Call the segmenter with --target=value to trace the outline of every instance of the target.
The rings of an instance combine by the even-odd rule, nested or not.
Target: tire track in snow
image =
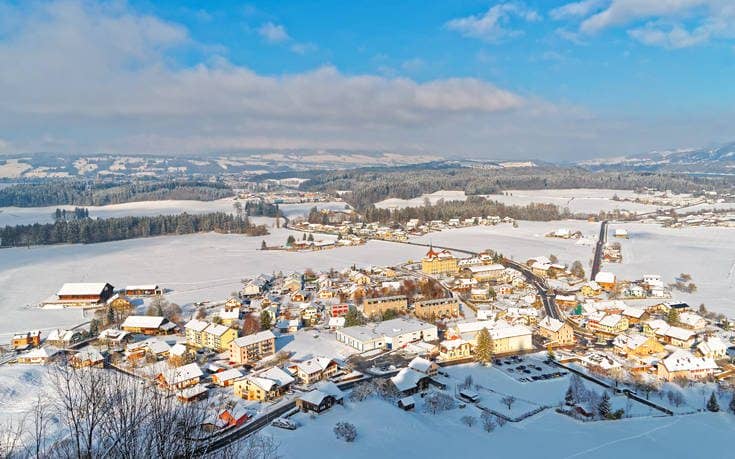
[[[679,422],[679,419],[675,419],[675,420],[671,422],[661,426],[656,427],[640,433],[626,437],[621,438],[600,444],[596,446],[573,454],[565,457],[565,459],[586,455],[593,452],[612,445],[623,442],[636,439],[647,436],[654,432],[668,428]]]

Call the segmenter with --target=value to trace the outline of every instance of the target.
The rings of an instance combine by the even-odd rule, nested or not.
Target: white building
[[[337,330],[336,335],[337,340],[361,352],[377,349],[396,349],[404,347],[406,344],[417,341],[434,341],[438,339],[438,331],[435,325],[409,318],[398,318],[373,324],[349,327]]]

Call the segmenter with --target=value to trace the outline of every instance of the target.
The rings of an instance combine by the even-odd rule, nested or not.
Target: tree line
[[[196,181],[168,181],[108,182],[90,182],[78,180],[58,180],[39,183],[22,183],[0,189],[0,207],[12,206],[19,207],[36,207],[61,205],[97,206],[139,201],[172,199],[209,201],[232,196],[233,192],[229,186],[223,183]]]
[[[93,243],[172,234],[185,234],[215,231],[215,232],[244,234],[252,236],[261,236],[269,233],[264,225],[254,225],[246,218],[241,218],[223,212],[193,215],[185,213],[175,215],[137,216],[74,220],[58,220],[54,223],[10,226],[0,229],[0,247],[13,247],[35,245],[45,245],[65,243]]]

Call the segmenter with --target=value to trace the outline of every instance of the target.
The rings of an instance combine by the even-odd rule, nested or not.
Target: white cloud
[[[286,30],[284,26],[270,22],[266,22],[258,28],[258,34],[262,37],[267,41],[271,43],[281,43],[290,40],[290,37]]]
[[[511,2],[494,5],[484,13],[451,20],[445,24],[446,28],[457,32],[467,37],[476,38],[491,42],[496,42],[522,35],[524,31],[510,27],[513,20],[519,20],[533,22],[541,20],[540,16],[536,11],[527,7],[522,3]]]
[[[584,0],[576,2],[569,3],[553,9],[549,13],[550,17],[555,20],[560,20],[584,17],[586,17],[593,12],[600,9],[608,0]]]

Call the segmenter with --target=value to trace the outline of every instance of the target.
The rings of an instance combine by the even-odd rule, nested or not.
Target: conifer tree
[[[713,391],[707,403],[706,407],[708,411],[713,412],[719,412],[720,409],[719,404],[715,395],[714,391]]]
[[[483,328],[477,335],[477,345],[475,351],[475,357],[477,361],[481,363],[486,364],[492,361],[493,356],[492,345],[492,341],[489,333],[487,329]]]
[[[609,418],[610,414],[611,407],[610,402],[610,398],[607,392],[605,392],[602,397],[598,405],[597,409],[599,414],[601,418]]]

